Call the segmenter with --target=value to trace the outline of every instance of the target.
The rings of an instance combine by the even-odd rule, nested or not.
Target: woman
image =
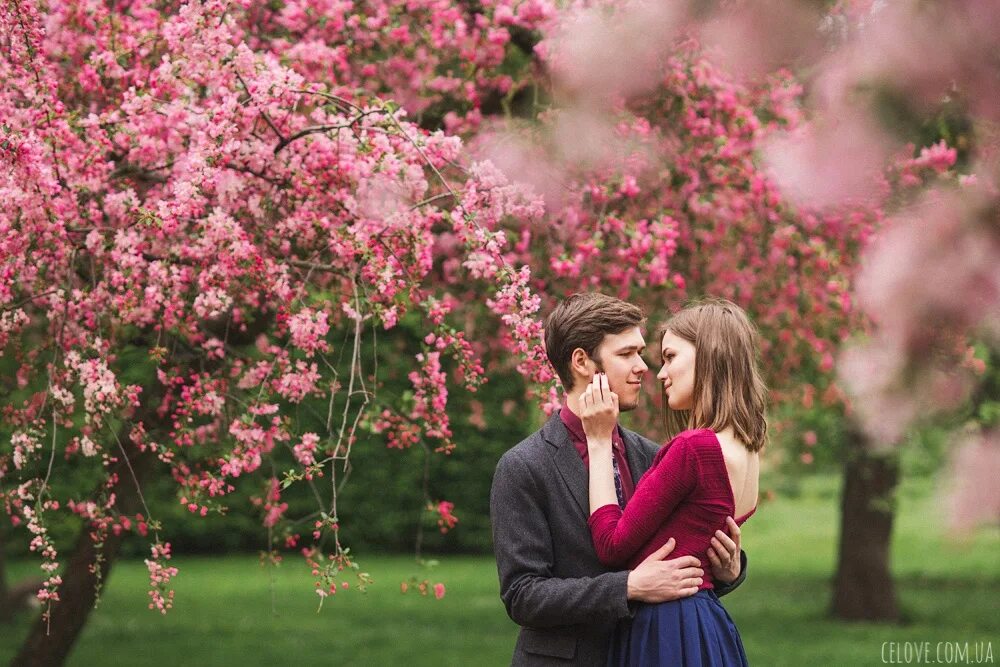
[[[634,567],[673,536],[677,542],[672,557],[693,555],[704,562],[717,529],[725,528],[727,516],[739,517],[735,522],[742,525],[755,511],[758,491],[759,453],[766,440],[765,402],[766,391],[758,366],[758,334],[744,311],[727,300],[712,300],[687,307],[671,318],[662,329],[660,348],[663,365],[657,376],[664,386],[666,423],[687,427],[658,452],[652,467],[641,480],[624,512],[618,507],[611,453],[612,433],[618,414],[617,400],[603,375],[596,376],[583,395],[581,415],[589,449],[591,529],[595,549],[602,562],[609,567]],[[618,627],[608,663],[619,665],[746,665],[746,658],[737,629],[713,592],[712,576],[707,571],[696,595],[667,603],[640,605],[632,620]]]

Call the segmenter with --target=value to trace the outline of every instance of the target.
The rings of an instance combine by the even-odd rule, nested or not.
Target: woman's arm
[[[617,503],[612,466],[611,435],[617,422],[618,408],[617,396],[608,387],[604,374],[597,376],[581,397],[581,417],[587,437],[590,466],[590,503],[591,517],[589,523],[596,552],[603,564],[614,567],[624,564],[652,538],[658,528],[674,509],[693,489],[696,474],[693,468],[695,464],[685,443],[675,441],[663,455],[657,457],[657,461],[639,485],[623,514]]]
[[[624,512],[615,504],[605,504],[592,513],[589,522],[595,551],[603,564],[613,567],[625,564],[651,539],[665,520],[692,491],[696,479],[695,460],[686,440],[675,440],[642,479]]]
[[[617,507],[618,500],[615,488],[612,459],[613,431],[617,425],[618,409],[617,395],[611,392],[605,373],[598,373],[581,397],[581,418],[587,438],[589,465],[589,494],[591,514],[604,505],[612,504]]]

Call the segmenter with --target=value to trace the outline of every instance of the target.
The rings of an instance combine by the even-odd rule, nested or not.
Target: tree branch
[[[361,112],[348,123],[333,125],[323,125],[306,128],[287,138],[283,138],[274,148],[274,154],[276,155],[287,146],[298,139],[302,138],[309,135],[323,133],[335,130],[347,129],[356,125],[359,121],[365,117],[383,111],[380,109],[372,109],[370,110]]]

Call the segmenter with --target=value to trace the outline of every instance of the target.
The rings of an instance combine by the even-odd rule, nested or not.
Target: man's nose
[[[637,374],[644,374],[648,369],[648,367],[644,360],[640,358],[633,370]]]

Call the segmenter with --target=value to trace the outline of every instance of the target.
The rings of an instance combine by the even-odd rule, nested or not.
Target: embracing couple
[[[566,391],[564,404],[539,430],[504,454],[497,466],[491,493],[491,521],[502,599],[511,618],[522,627],[513,655],[513,665],[746,665],[746,659],[738,631],[718,599],[746,579],[746,558],[740,548],[740,525],[757,509],[759,452],[766,438],[765,389],[759,370],[757,332],[743,310],[726,300],[708,300],[674,313],[655,336],[654,352],[662,366],[657,376],[664,392],[664,425],[672,439],[663,447],[617,424],[618,413],[636,408],[646,367],[643,312],[636,306],[598,293],[577,294],[560,303],[545,321],[546,352]]]

